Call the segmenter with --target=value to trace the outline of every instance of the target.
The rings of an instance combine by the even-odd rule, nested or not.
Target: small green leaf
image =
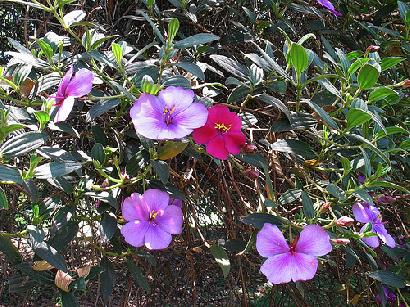
[[[368,99],[370,103],[371,102],[376,102],[385,99],[389,97],[398,97],[398,96],[397,92],[387,87],[378,87],[371,92]]]
[[[301,196],[301,198],[303,206],[303,210],[307,218],[312,218],[315,216],[315,212],[312,200],[311,199],[308,194],[304,191],[302,191]]]
[[[9,204],[6,196],[3,189],[0,188],[0,209],[7,209],[9,208]]]
[[[132,278],[133,278],[136,285],[137,286],[147,291],[149,291],[150,288],[148,282],[146,278],[142,273],[141,269],[138,267],[136,265],[131,259],[127,259],[127,266],[128,270],[130,273]]]
[[[294,43],[292,43],[292,44],[289,51],[289,55],[288,59],[290,63],[288,64],[292,65],[299,74],[303,72],[308,68],[309,64],[309,58],[306,49],[302,46],[298,44]]]
[[[284,220],[283,218],[269,214],[265,213],[254,213],[242,218],[241,219],[244,224],[251,225],[259,229],[261,229],[265,223],[273,224],[278,226],[282,224]]]
[[[179,29],[180,25],[179,20],[176,18],[172,18],[168,25],[168,43],[172,43]]]
[[[358,76],[358,82],[360,89],[365,90],[369,89],[374,86],[377,82],[379,77],[379,72],[377,68],[372,65],[368,64],[365,64],[360,70]]]
[[[224,278],[226,278],[229,273],[230,269],[230,262],[228,256],[226,252],[221,246],[217,245],[214,245],[210,247],[210,251],[213,256],[218,264],[221,268],[223,273]]]
[[[184,151],[188,144],[188,142],[167,141],[166,142],[166,143],[158,149],[158,159],[163,160],[167,160],[173,158],[179,154]]]
[[[111,46],[112,50],[112,51],[118,65],[121,67],[122,65],[123,52],[122,47],[118,44],[114,43],[113,42]]]
[[[105,156],[104,147],[102,144],[98,143],[96,143],[93,147],[91,151],[91,155],[92,159],[97,161],[102,165],[104,164],[105,160]]]
[[[197,45],[202,45],[220,39],[219,36],[209,33],[200,33],[195,35],[194,35],[181,40],[174,43],[174,47],[178,49],[183,49],[191,47]]]
[[[367,122],[372,118],[370,114],[367,112],[363,110],[359,109],[350,109],[348,112],[346,117],[347,121],[347,127],[350,131],[353,127],[359,126]]]

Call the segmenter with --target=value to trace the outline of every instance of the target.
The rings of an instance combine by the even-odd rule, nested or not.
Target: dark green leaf
[[[0,165],[0,180],[6,181],[10,181],[15,183],[22,184],[23,182],[23,180],[19,171],[16,167],[12,167],[3,165]]]
[[[203,81],[205,80],[205,74],[197,64],[188,62],[179,62],[181,63],[177,63],[174,65],[180,68],[181,68],[197,77]]]
[[[221,268],[223,273],[224,278],[226,278],[229,273],[230,269],[230,262],[228,256],[226,252],[221,246],[217,245],[214,245],[210,247],[210,251],[216,261]]]
[[[100,275],[101,291],[104,303],[108,305],[110,297],[113,291],[114,285],[114,274],[115,274],[113,265],[107,257],[103,257],[100,264],[101,271]]]
[[[338,129],[339,128],[338,124],[334,121],[330,115],[319,106],[313,102],[309,100],[309,104],[314,110],[323,120],[327,125],[334,129]]]
[[[93,147],[91,151],[91,157],[92,159],[97,161],[102,165],[104,164],[105,160],[105,154],[103,145],[99,144],[101,143],[96,143]]]
[[[237,62],[237,61],[222,55],[218,55],[214,54],[209,57],[217,63],[217,64],[228,72],[234,75],[239,78],[243,79],[247,79],[249,72],[247,67]]]
[[[248,225],[251,225],[259,229],[261,229],[265,223],[268,223],[280,226],[283,222],[283,218],[269,214],[263,213],[254,213],[242,218],[241,217],[242,222]]]
[[[82,166],[81,163],[74,161],[68,161],[64,162],[53,162],[44,164],[36,168],[36,177],[39,179],[46,179],[63,176],[68,174],[74,171],[81,169]]]
[[[379,281],[384,284],[394,288],[404,288],[406,285],[405,278],[400,275],[397,274],[389,271],[384,271],[378,270],[380,271],[374,271],[369,273],[368,276],[374,279]]]
[[[47,139],[47,135],[43,133],[35,132],[27,132],[11,138],[3,144],[0,148],[0,156],[2,155],[8,158],[17,157],[25,154],[43,145]]]
[[[316,154],[315,153],[308,144],[302,141],[290,139],[281,139],[276,142],[270,145],[270,148],[275,151],[283,152],[293,154],[297,156],[300,156],[306,159],[311,159],[315,158]]]
[[[131,259],[127,259],[127,267],[137,287],[141,287],[143,289],[147,291],[149,291],[150,288],[147,280],[143,274],[142,273],[141,269],[138,267],[136,265]]]
[[[358,76],[358,80],[359,86],[362,90],[366,90],[371,88],[372,87],[376,84],[379,77],[379,72],[377,68],[372,65],[368,64],[365,64],[360,70]]]
[[[163,161],[156,160],[152,160],[154,161],[151,161],[151,165],[152,165],[155,171],[155,172],[161,181],[161,182],[165,184],[168,182],[169,176],[169,168],[167,163]]]
[[[311,199],[308,194],[304,191],[302,191],[301,196],[301,198],[303,206],[303,210],[305,214],[308,218],[312,218],[315,216],[315,212],[312,200]]]
[[[194,35],[181,40],[174,43],[174,47],[178,49],[183,49],[198,45],[202,45],[220,39],[219,36],[209,33],[201,33]]]
[[[22,262],[22,258],[18,250],[13,244],[10,239],[10,237],[8,237],[0,233],[0,251],[6,256],[7,262],[8,260],[11,264],[16,265]]]

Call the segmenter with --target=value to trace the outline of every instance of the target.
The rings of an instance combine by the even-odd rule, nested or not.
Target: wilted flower
[[[381,195],[377,200],[378,203],[385,204],[390,204],[396,201],[396,198],[389,195]]]
[[[289,246],[282,233],[276,225],[265,223],[263,227],[257,235],[256,243],[256,247],[260,255],[268,258],[261,267],[261,271],[268,279],[273,284],[280,284],[284,283],[308,280],[312,279],[317,271],[318,263],[317,257],[325,255],[332,250],[329,235],[318,225],[308,225],[300,232],[300,236],[293,241]]]
[[[383,298],[386,303],[391,303],[391,304],[395,303],[397,298],[395,293],[385,286],[382,286],[382,292],[379,293],[375,298],[376,301],[378,305],[382,305]],[[382,299],[382,295],[384,296]]]
[[[74,103],[74,99],[81,97],[90,93],[92,89],[93,78],[93,73],[86,69],[81,69],[76,72],[73,77],[73,68],[71,67],[66,73],[62,79],[60,83],[56,94],[50,96],[50,98],[53,98],[55,102],[51,111],[52,114],[56,108],[58,108],[54,118],[54,122],[65,121],[70,113],[73,107]]]
[[[201,103],[194,103],[194,91],[188,90],[179,87],[170,86],[165,89],[160,91],[158,97],[144,92],[134,104],[130,111],[131,118],[137,132],[147,138],[160,140],[171,139],[180,139],[190,134],[196,128],[203,126],[207,119],[208,113],[206,107]]]
[[[367,47],[366,51],[369,52],[378,52],[376,51],[380,50],[380,46],[375,45],[371,45]]]
[[[328,0],[317,0],[317,3],[321,5],[331,12],[334,16],[338,17],[342,16],[342,14],[336,10],[333,4]]]
[[[208,110],[208,118],[204,126],[194,130],[193,135],[192,135],[195,142],[199,144],[205,144],[207,153],[219,159],[226,160],[229,154],[239,154],[242,146],[246,143],[246,137],[241,131],[241,127],[242,125],[241,120],[237,114],[229,111],[228,107],[221,105],[215,105]]]
[[[350,240],[349,239],[341,238],[337,238],[335,239],[331,239],[330,241],[336,244],[342,245],[346,245],[350,243]]]
[[[409,88],[410,86],[410,80],[408,79],[404,81],[403,86],[405,88]]]
[[[135,247],[140,247],[144,245],[149,249],[163,249],[169,246],[172,240],[172,234],[180,234],[182,231],[183,215],[180,207],[173,205],[169,205],[170,198],[167,193],[157,189],[149,189],[142,195],[135,193],[125,199],[122,205],[122,214],[127,223],[121,229],[121,233],[124,237],[126,242]]]
[[[336,225],[339,226],[351,226],[354,222],[355,220],[352,218],[345,216],[340,217],[336,222]]]
[[[391,235],[387,233],[387,231],[383,224],[379,210],[374,206],[366,202],[361,203],[357,203],[353,205],[352,210],[355,217],[356,221],[363,223],[367,223],[360,229],[360,233],[364,232],[368,226],[367,225],[369,222],[371,229],[369,230],[373,232],[377,235],[361,239],[368,245],[373,248],[377,248],[380,245],[379,238],[389,247],[394,248],[396,244],[395,245],[395,241]]]

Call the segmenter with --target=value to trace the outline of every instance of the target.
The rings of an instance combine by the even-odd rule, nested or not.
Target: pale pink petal
[[[63,77],[59,85],[58,90],[56,96],[60,98],[66,97],[65,96],[66,89],[72,77],[73,72],[73,68],[71,66],[69,69]]]
[[[149,228],[148,229],[145,234],[145,246],[149,249],[154,250],[167,248],[172,241],[172,235],[165,231],[159,226],[158,225],[150,224]]]
[[[226,148],[225,149],[225,144],[224,140],[222,136],[218,135],[207,143],[206,146],[206,152],[214,157],[222,160],[226,160],[228,158],[228,154],[229,154]]]
[[[317,225],[307,225],[301,232],[298,240],[296,244],[296,249],[295,249],[297,253],[302,253],[313,256],[322,256],[332,251],[332,246],[330,242],[330,238],[328,234],[321,226]]]
[[[126,242],[135,247],[139,247],[144,245],[145,241],[144,238],[148,229],[150,225],[148,222],[144,221],[133,221],[126,223],[121,229],[121,233],[124,237]]]
[[[218,131],[214,127],[207,125],[204,126],[194,130],[192,134],[192,136],[194,140],[197,144],[207,144],[210,140],[214,138],[218,135]]]
[[[122,205],[122,214],[124,218],[126,221],[141,220],[148,220],[149,218],[149,209],[146,204],[143,200],[143,196],[137,193],[133,193],[130,197],[125,198]]]
[[[148,207],[150,211],[154,210],[155,211],[161,211],[165,209],[168,205],[169,201],[169,194],[158,189],[147,189],[143,195],[143,198]]]
[[[188,90],[181,87],[170,86],[165,89],[160,91],[158,96],[161,101],[165,104],[165,106],[171,109],[175,107],[175,111],[178,112],[184,110],[191,105],[194,99],[195,94],[192,90]]]
[[[92,89],[92,84],[94,77],[92,72],[86,69],[80,69],[80,70],[76,72],[74,76],[69,83],[65,91],[65,96],[80,97],[81,97],[90,93]]]
[[[172,121],[174,123],[189,129],[193,129],[201,127],[205,124],[207,120],[208,114],[207,108],[201,103],[193,103],[182,111],[176,114]]]
[[[363,239],[361,240],[369,246],[373,248],[377,248],[380,244],[379,239],[376,233],[375,235],[370,237],[365,238],[361,238]],[[363,225],[361,229],[360,228],[360,233],[363,233],[364,231],[367,227],[367,225]]]
[[[182,233],[183,216],[182,209],[179,207],[172,205],[168,205],[164,210],[163,214],[159,216],[156,217],[155,222],[155,223],[159,225],[162,229],[171,234],[178,234]]]
[[[289,247],[282,233],[276,225],[268,224],[270,223],[265,223],[262,229],[258,232],[256,240],[256,247],[259,254],[264,257],[270,257],[275,255],[289,252]]]
[[[300,281],[309,280],[313,278],[317,270],[318,264],[317,259],[313,256],[298,253],[294,253],[288,252],[289,253],[279,254],[269,258],[265,261],[261,268],[261,272],[265,275],[272,284],[281,284],[290,282],[291,280],[295,281]]]
[[[228,132],[223,135],[224,140],[226,149],[232,154],[239,154],[241,150],[242,146],[246,145],[246,139],[245,135],[241,132],[240,131],[238,132],[231,132],[233,133]]]
[[[73,97],[68,97],[64,99],[63,103],[59,106],[53,107],[51,111],[52,113],[55,108],[58,108],[53,121],[55,123],[59,122],[64,121],[68,118],[69,115],[72,110],[74,103],[75,98]]]

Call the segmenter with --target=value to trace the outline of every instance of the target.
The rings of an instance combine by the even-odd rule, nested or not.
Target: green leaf
[[[188,62],[183,62],[174,64],[176,66],[183,69],[188,72],[192,74],[200,79],[204,81],[205,79],[205,74],[197,64]]]
[[[6,256],[7,262],[8,260],[11,264],[16,265],[22,262],[22,258],[18,250],[11,241],[10,238],[0,233],[0,251]]]
[[[101,233],[102,235],[107,241],[111,239],[118,230],[117,223],[117,221],[115,217],[107,213],[105,213],[102,218],[101,223]]]
[[[356,71],[370,60],[369,58],[358,58],[356,61],[351,64],[347,72],[349,76],[353,75]]]
[[[66,292],[62,290],[60,290],[60,295],[62,307],[76,307],[80,306],[76,298],[73,293],[74,292]]]
[[[92,105],[90,109],[86,114],[86,119],[88,122],[93,120],[105,113],[109,111],[110,109],[114,108],[120,104],[120,100],[118,99],[110,99],[107,97],[108,99],[100,101]]]
[[[283,102],[276,98],[272,96],[265,94],[261,94],[255,96],[264,102],[268,104],[273,106],[283,112],[290,121],[291,119],[291,114],[288,108]]]
[[[11,158],[20,156],[25,154],[43,145],[47,139],[47,135],[37,132],[27,132],[11,138],[3,144],[0,148],[0,156],[3,156],[7,158]]]
[[[346,200],[346,196],[344,191],[340,188],[334,184],[329,184],[326,188],[329,193],[333,196],[343,201],[344,200]]]
[[[318,114],[328,126],[334,129],[339,129],[339,127],[338,125],[332,118],[328,113],[319,106],[313,102],[309,100],[309,104],[316,113],[318,113]]]
[[[372,117],[369,113],[365,111],[360,109],[350,109],[347,114],[346,116],[347,122],[347,127],[350,131],[353,127],[359,126],[369,121]]]
[[[49,113],[48,113],[44,111],[35,111],[34,114],[37,120],[40,124],[41,129],[50,121],[50,117]]]
[[[382,59],[380,64],[382,72],[393,67],[405,60],[404,58],[398,57],[387,57]]]
[[[150,288],[147,280],[143,274],[142,273],[141,269],[138,267],[136,265],[131,259],[127,259],[127,267],[134,281],[136,286],[141,288],[147,291],[149,291]]]
[[[312,200],[311,199],[308,194],[304,191],[302,191],[301,195],[301,199],[302,201],[304,214],[309,218],[313,218],[315,216],[315,212]]]
[[[47,59],[51,60],[54,54],[53,48],[43,39],[39,39],[35,41],[37,42],[37,43],[41,49],[41,50],[46,57]]]
[[[309,58],[306,49],[302,46],[298,44],[294,43],[292,43],[292,44],[289,51],[289,55],[288,59],[290,63],[288,64],[292,65],[299,74],[303,72],[308,68],[309,64]]]
[[[104,256],[101,261],[100,266],[101,270],[100,277],[100,283],[103,300],[105,304],[107,306],[114,287],[114,268],[112,264],[108,258]]]
[[[372,65],[368,64],[365,64],[360,70],[358,76],[358,82],[360,89],[365,90],[369,89],[375,85],[376,84],[379,77],[379,72],[377,68]]]
[[[179,20],[176,18],[172,18],[170,22],[168,24],[168,42],[171,43],[172,43],[179,29],[180,25]]]
[[[300,198],[302,191],[303,190],[297,189],[289,189],[279,197],[278,202],[283,205],[285,204],[289,204],[293,202],[294,202]]]
[[[387,87],[378,87],[371,92],[368,99],[370,103],[371,102],[376,102],[385,99],[389,97],[398,97],[398,96],[397,92]]]
[[[202,45],[220,39],[220,37],[210,33],[200,33],[195,35],[194,35],[181,40],[174,43],[174,47],[178,49],[183,49],[191,47],[197,45]]]
[[[381,180],[379,181],[372,181],[365,185],[368,187],[381,187],[388,188],[401,191],[405,193],[410,193],[407,189],[402,186],[391,182]]]
[[[375,153],[388,165],[390,165],[390,161],[386,155],[376,146],[368,140],[362,136],[360,135],[355,134],[352,134],[348,135],[349,138],[353,138],[361,142],[367,147],[369,148]]]
[[[91,151],[91,157],[92,159],[97,161],[102,165],[104,164],[105,160],[105,154],[104,147],[102,144],[98,143],[96,143],[93,147]]]
[[[251,225],[259,229],[261,229],[265,223],[268,223],[280,226],[283,223],[284,219],[280,217],[265,213],[253,213],[245,217],[240,218],[244,224]]]
[[[179,154],[184,151],[188,144],[188,142],[167,141],[166,142],[166,143],[158,149],[158,159],[162,160],[166,160],[171,159],[175,157]]]
[[[79,228],[78,223],[73,221],[68,221],[65,225],[61,227],[47,243],[54,248],[59,252],[67,248],[69,244],[76,236],[78,232]]]
[[[74,161],[66,161],[62,162],[52,162],[44,164],[36,168],[36,172],[35,173],[37,178],[40,179],[46,179],[58,177],[66,175],[74,171],[81,169],[82,166],[81,163]]]
[[[9,208],[9,204],[6,196],[3,189],[1,187],[0,189],[0,209],[7,209]]]
[[[270,148],[275,151],[283,152],[293,154],[302,157],[306,159],[314,159],[316,156],[315,152],[311,149],[310,145],[302,141],[290,139],[281,139],[276,142],[270,145]]]
[[[210,247],[210,251],[216,261],[221,268],[225,279],[228,275],[230,270],[230,262],[228,256],[226,252],[221,246],[218,245],[214,245]]]
[[[168,183],[169,175],[169,168],[167,163],[163,161],[156,160],[152,160],[151,163],[151,164],[153,167],[155,172],[161,181],[161,182],[165,184]]]
[[[5,181],[9,181],[19,184],[25,183],[24,182],[21,175],[19,170],[15,167],[6,166],[4,165],[0,165],[0,180]]]
[[[241,64],[235,60],[222,55],[218,55],[214,54],[209,57],[214,61],[221,67],[228,72],[235,76],[244,80],[247,80],[248,74],[249,76],[249,71],[247,67]]]
[[[74,23],[82,21],[86,16],[86,14],[84,11],[80,10],[74,10],[65,15],[63,18],[65,24],[70,27]]]
[[[402,288],[406,287],[406,283],[405,278],[400,275],[397,274],[389,271],[385,271],[377,270],[379,271],[375,271],[368,273],[368,276],[372,278],[373,279],[377,280],[384,284],[394,288]]]
[[[116,43],[112,43],[111,47],[112,51],[117,63],[121,68],[122,65],[123,51],[122,46]]]

